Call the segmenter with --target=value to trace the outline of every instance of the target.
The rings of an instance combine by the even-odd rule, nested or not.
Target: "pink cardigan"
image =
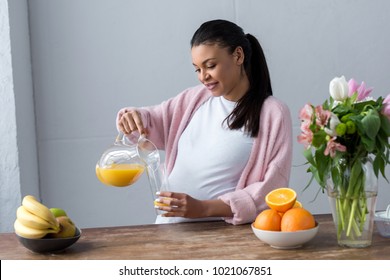
[[[262,107],[260,129],[258,136],[254,140],[253,147],[247,164],[242,173],[234,192],[227,193],[218,197],[232,208],[233,217],[224,217],[226,222],[237,225],[252,222],[261,211],[268,207],[265,202],[265,195],[273,189],[281,187],[288,187],[292,158],[292,124],[290,112],[286,105],[272,96],[266,99]],[[212,95],[202,84],[184,91],[177,96],[155,106],[138,108],[143,120],[144,125],[149,131],[148,137],[160,149],[165,151],[165,161],[168,174],[172,171],[176,158],[179,138],[197,109]],[[120,110],[117,115],[117,122],[124,113],[135,108],[127,107]]]

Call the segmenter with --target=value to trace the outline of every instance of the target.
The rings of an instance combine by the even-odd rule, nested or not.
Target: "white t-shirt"
[[[185,193],[197,199],[204,200],[215,199],[225,193],[234,191],[242,172],[248,161],[253,143],[253,138],[244,133],[244,129],[238,130],[230,130],[227,126],[225,119],[232,111],[236,103],[228,100],[223,97],[211,97],[195,112],[193,117],[181,136],[178,145],[178,151],[176,161],[173,169],[168,179],[168,190],[175,192]],[[178,217],[167,218],[158,216],[155,223],[168,223],[216,219],[217,218],[201,219],[186,219]]]

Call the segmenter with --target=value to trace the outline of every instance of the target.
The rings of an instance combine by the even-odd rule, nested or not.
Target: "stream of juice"
[[[137,181],[144,171],[144,166],[137,164],[114,164],[104,167],[100,167],[96,166],[96,174],[99,180],[103,183],[107,185],[121,187],[129,186],[130,185]]]

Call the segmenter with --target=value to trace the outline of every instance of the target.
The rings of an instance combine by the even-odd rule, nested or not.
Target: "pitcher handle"
[[[115,140],[115,144],[118,145],[134,146],[137,145],[139,137],[133,133],[129,134],[125,134],[121,131],[120,131],[117,136]]]
[[[121,131],[120,130],[116,138],[115,142],[122,142],[124,137],[124,133]]]

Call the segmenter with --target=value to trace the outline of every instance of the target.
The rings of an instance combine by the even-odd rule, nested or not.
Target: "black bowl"
[[[16,234],[19,241],[23,246],[32,251],[38,253],[58,252],[64,250],[72,245],[80,238],[81,234],[81,230],[78,228],[76,228],[76,233],[74,237],[64,238],[45,238],[35,239],[27,238],[20,236]]]

